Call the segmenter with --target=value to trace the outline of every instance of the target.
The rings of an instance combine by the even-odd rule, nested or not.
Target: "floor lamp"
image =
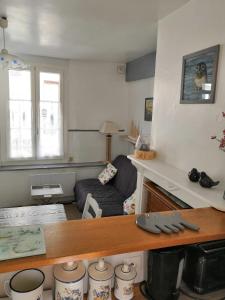
[[[119,128],[116,123],[115,123],[111,121],[105,121],[102,125],[99,131],[100,133],[105,135],[106,137],[106,161],[112,162],[111,161],[111,143],[112,135],[115,134],[119,133]]]

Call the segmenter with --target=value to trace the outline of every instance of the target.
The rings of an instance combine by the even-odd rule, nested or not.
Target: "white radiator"
[[[74,195],[73,194],[73,188],[75,184],[76,178],[76,173],[72,172],[68,172],[64,173],[47,173],[31,175],[30,178],[30,185],[34,185],[53,184],[61,184],[63,189],[64,195],[65,197]]]

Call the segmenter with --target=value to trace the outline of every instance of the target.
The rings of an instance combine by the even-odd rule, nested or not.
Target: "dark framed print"
[[[219,55],[220,45],[217,45],[188,55],[183,57],[183,59],[181,89],[180,103],[189,104],[197,104],[214,103],[215,101],[216,81]]]
[[[147,121],[152,121],[153,104],[153,99],[152,97],[150,98],[145,98],[145,107],[144,120]]]

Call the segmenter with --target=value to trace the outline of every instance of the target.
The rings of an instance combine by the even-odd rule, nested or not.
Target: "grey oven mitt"
[[[150,213],[143,215],[141,215],[137,216],[136,220],[136,224],[143,229],[150,232],[158,234],[162,232],[169,234],[174,233],[179,233],[177,232],[182,231],[186,228],[187,228],[191,230],[198,231],[199,230],[199,226],[192,224],[183,219],[179,212],[174,212],[168,215],[163,215],[159,213]]]

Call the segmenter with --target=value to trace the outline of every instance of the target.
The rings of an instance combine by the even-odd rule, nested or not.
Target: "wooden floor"
[[[75,203],[71,203],[67,204],[64,204],[64,207],[67,218],[67,220],[74,220],[81,219],[82,214],[79,211]]]

